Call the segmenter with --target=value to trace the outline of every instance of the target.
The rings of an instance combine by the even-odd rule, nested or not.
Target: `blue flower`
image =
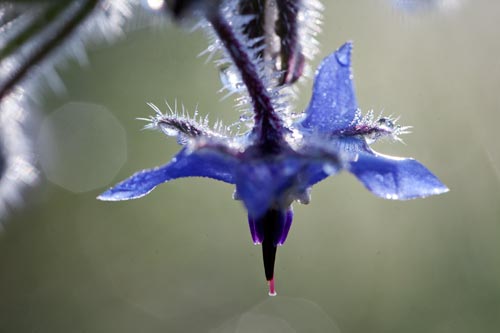
[[[262,244],[266,277],[270,286],[270,294],[274,294],[274,263],[277,246],[284,244],[292,222],[292,202],[296,200],[303,203],[308,203],[311,187],[316,183],[344,169],[352,173],[375,195],[387,199],[405,200],[443,193],[449,190],[428,169],[414,159],[385,156],[372,150],[369,144],[384,137],[400,140],[399,135],[405,133],[408,128],[397,125],[394,119],[383,117],[375,118],[372,113],[362,117],[355,96],[351,68],[351,43],[346,43],[323,61],[316,73],[312,97],[302,119],[294,120],[286,119],[278,113],[261,114],[254,103],[255,120],[252,130],[243,135],[231,136],[210,129],[203,123],[196,122],[196,117],[180,116],[173,110],[167,115],[156,108],[157,114],[150,119],[150,127],[159,129],[170,135],[175,134],[184,148],[167,164],[157,168],[141,171],[100,195],[98,199],[111,201],[135,199],[148,194],[159,184],[183,177],[207,177],[235,185],[235,198],[241,200],[248,211],[249,226],[254,243]]]

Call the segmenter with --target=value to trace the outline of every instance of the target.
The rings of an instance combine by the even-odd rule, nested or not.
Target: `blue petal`
[[[238,165],[236,170],[235,177],[237,196],[242,200],[250,215],[256,219],[260,218],[265,213],[270,209],[283,209],[288,208],[293,201],[302,198],[311,186],[325,178],[341,170],[340,166],[317,159],[311,161],[310,157],[294,155],[272,159],[264,159],[247,161]],[[251,228],[253,223],[249,220]]]
[[[286,212],[281,224],[279,231],[278,238],[274,240],[274,245],[283,245],[285,242],[289,232],[293,219],[293,211],[291,207],[286,211]]]
[[[260,217],[272,207],[287,208],[291,202],[294,195],[303,188],[307,187],[307,179],[302,179],[301,177],[307,169],[305,160],[291,157],[277,160],[273,160],[263,159],[240,164],[237,169],[235,177],[238,196],[242,199],[250,215],[256,219]]]
[[[139,198],[146,195],[154,189],[159,184],[175,179],[185,177],[207,177],[233,184],[233,173],[235,161],[223,155],[204,151],[188,153],[187,149],[183,149],[167,164],[163,166],[151,169],[144,170],[137,173],[98,196],[98,200],[115,201],[126,200]]]
[[[309,178],[308,187],[312,186],[328,177],[328,176],[332,175],[340,170],[341,169],[337,167],[334,172],[329,172],[328,168],[333,168],[333,165],[332,167],[328,166],[324,163],[317,163],[309,166],[308,175],[309,173]]]
[[[289,207],[283,210],[269,209],[265,214],[258,218],[255,218],[248,214],[249,227],[254,244],[262,244],[262,243],[266,237],[270,237],[274,246],[283,245],[288,235],[293,219],[293,209]]]
[[[257,245],[257,244],[261,244],[264,238],[264,231],[263,226],[260,219],[253,218],[249,213],[248,218],[248,220],[252,239],[253,243]]]
[[[358,108],[354,88],[351,70],[351,57],[352,45],[349,41],[331,55],[324,59],[317,71],[314,84],[312,97],[309,105],[306,111],[307,116],[302,122],[302,127],[323,133],[334,133],[346,128],[351,124],[355,117]]]
[[[388,199],[401,200],[405,200],[424,197],[443,193],[449,190],[443,183],[424,166],[416,160],[408,158],[399,158],[386,156],[379,154],[367,154],[363,153],[359,155],[358,160],[350,163],[350,170],[371,192],[380,197]]]
[[[329,138],[326,140],[313,137],[314,145],[305,145],[302,153],[307,160],[307,157],[310,161],[302,179],[307,179],[307,187],[311,187],[322,180],[339,172],[345,167],[346,162],[355,159],[360,152],[371,152],[364,139],[357,137],[337,137]],[[318,150],[318,146],[322,147]]]

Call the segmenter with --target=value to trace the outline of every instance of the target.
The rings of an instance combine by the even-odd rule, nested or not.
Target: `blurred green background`
[[[182,102],[191,112],[198,103],[201,113],[230,124],[237,117],[231,98],[221,102],[219,75],[214,67],[195,56],[208,45],[201,31],[190,33],[170,25],[132,31],[113,45],[89,48],[89,66],[82,67],[72,60],[58,69],[68,91],[58,95],[41,86],[39,146],[51,139],[56,145],[40,148],[46,176],[61,183],[46,181],[29,196],[29,205],[11,214],[0,237],[0,332],[351,332],[498,332],[500,328],[500,156],[498,128],[500,123],[500,3],[493,1],[442,1],[456,6],[413,11],[397,10],[387,1],[379,0],[325,1],[323,33],[319,37],[322,49],[313,66],[348,39],[355,42],[353,61],[359,107],[401,116],[401,124],[414,126],[413,133],[404,137],[406,144],[379,143],[375,149],[386,154],[415,157],[437,174],[452,191],[440,196],[405,202],[377,199],[347,172],[315,185],[310,206],[295,205],[295,220],[286,244],[278,250],[276,274],[278,297],[268,298],[259,247],[252,244],[242,204],[232,200],[232,186],[205,179],[183,179],[157,188],[151,195],[136,201],[113,203],[94,200],[99,193],[138,170],[164,164],[179,149],[175,141],[156,132],[140,131],[144,123],[135,119],[153,114],[145,102],[154,102],[165,110],[164,100]],[[311,80],[302,86],[295,110],[303,110],[310,97]],[[68,103],[87,103],[92,115],[85,115],[85,105]]]

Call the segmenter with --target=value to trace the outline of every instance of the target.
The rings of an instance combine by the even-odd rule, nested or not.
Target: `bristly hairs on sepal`
[[[176,136],[179,144],[184,145],[191,139],[200,137],[213,138],[227,138],[231,133],[230,128],[218,120],[211,126],[209,125],[208,114],[204,117],[199,115],[198,107],[196,107],[192,116],[185,107],[181,104],[181,112],[178,111],[178,105],[176,100],[173,107],[165,100],[168,110],[164,113],[154,103],[147,103],[156,113],[148,118],[137,118],[149,122],[143,129],[155,130],[159,130],[168,136]]]
[[[363,136],[369,145],[374,143],[382,139],[388,139],[399,142],[404,143],[403,139],[399,137],[402,135],[411,133],[412,126],[402,126],[397,123],[400,117],[394,117],[391,115],[387,116],[383,116],[383,112],[380,112],[376,118],[373,110],[369,110],[364,116],[359,109],[357,111],[355,117],[348,129],[344,130],[341,134],[359,135]]]

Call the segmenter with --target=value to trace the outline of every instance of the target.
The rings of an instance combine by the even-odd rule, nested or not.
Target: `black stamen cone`
[[[279,225],[280,221],[283,217],[283,213],[278,210],[270,209],[260,218],[262,227],[263,225],[264,235],[262,245],[262,249],[264,265],[266,280],[269,281],[273,279],[274,275],[274,270],[277,247],[275,244],[276,234],[279,230]]]

